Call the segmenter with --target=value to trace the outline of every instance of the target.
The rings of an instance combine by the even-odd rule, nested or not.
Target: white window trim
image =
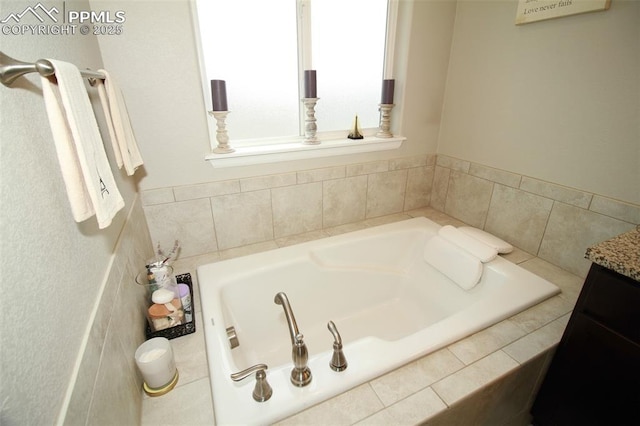
[[[218,145],[216,134],[217,129],[216,121],[205,111],[207,123],[211,152],[205,155],[205,159],[215,168],[232,167],[335,156],[398,149],[407,138],[395,135],[390,138],[381,138],[374,136],[376,129],[364,129],[365,139],[352,140],[338,134],[347,132],[318,132],[316,136],[321,143],[313,145],[303,144],[304,136],[285,138],[269,138],[253,140],[243,140],[241,145],[234,144],[233,140],[229,140],[229,144],[235,151],[231,153],[220,154],[212,152]],[[387,21],[387,37],[385,43],[385,62],[383,68],[383,78],[388,79],[393,77],[395,43],[399,0],[390,0]],[[212,110],[211,99],[208,95],[209,83],[206,79],[206,73],[200,37],[196,2],[191,2],[192,21],[194,28],[197,53],[199,61],[203,97],[207,111]],[[400,95],[396,90],[396,96]]]
[[[234,147],[235,152],[223,154],[211,153],[204,157],[215,168],[220,168],[241,166],[326,157],[396,149],[400,147],[406,138],[402,137],[382,138],[374,136],[368,136],[363,139],[353,140],[347,138],[341,139],[323,140],[320,144],[306,145],[302,143],[302,137],[297,140],[266,145],[244,146]]]

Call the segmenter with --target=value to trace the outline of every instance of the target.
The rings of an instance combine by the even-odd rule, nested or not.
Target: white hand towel
[[[440,228],[439,233],[440,236],[467,251],[474,256],[478,258],[484,263],[492,260],[496,257],[498,253],[496,249],[471,236],[450,225],[447,225]]]
[[[82,222],[95,214],[100,229],[109,226],[116,213],[124,207],[124,201],[116,185],[104,148],[96,120],[81,74],[75,65],[61,61],[49,60],[55,68],[55,80],[45,77],[41,78],[45,103],[60,165],[74,219],[78,222]]]
[[[140,154],[130,121],[123,95],[116,82],[106,70],[98,70],[105,75],[104,84],[102,80],[98,79],[97,84],[99,95],[103,108],[113,148],[119,169],[124,165],[126,171],[129,176],[133,175],[138,167],[142,165],[143,161]]]
[[[423,254],[425,261],[445,275],[462,288],[466,290],[471,290],[480,280],[483,270],[483,266],[481,261],[456,245],[437,235],[435,235],[426,242]]]

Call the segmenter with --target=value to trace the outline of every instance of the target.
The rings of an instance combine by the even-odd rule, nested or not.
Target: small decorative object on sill
[[[304,144],[315,145],[320,143],[316,136],[317,128],[315,114],[315,106],[319,98],[303,98],[302,101],[304,104],[306,110],[305,125],[305,135]]]
[[[379,131],[377,132],[376,136],[380,138],[389,138],[394,137],[390,130],[391,126],[391,111],[396,104],[384,104],[380,103],[379,106],[379,110],[381,114],[380,119]]]
[[[231,153],[235,151],[229,144],[229,138],[227,133],[225,121],[229,111],[217,111],[209,111],[209,114],[215,118],[217,127],[216,134],[216,139],[218,143],[217,147],[213,149],[213,153]]]
[[[350,139],[355,139],[353,140],[363,139],[364,137],[361,133],[359,127],[358,121],[358,117],[356,114],[352,129],[348,135],[349,140]]]

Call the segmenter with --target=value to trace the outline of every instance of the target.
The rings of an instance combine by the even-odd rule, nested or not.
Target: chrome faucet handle
[[[239,372],[234,373],[230,375],[231,379],[235,381],[240,381],[249,376],[255,372],[256,382],[252,395],[254,400],[258,402],[263,402],[269,400],[273,392],[271,387],[266,379],[266,371],[269,367],[265,364],[257,364]]]
[[[334,350],[330,364],[331,369],[338,372],[343,371],[347,368],[348,365],[344,354],[342,348],[343,346],[341,337],[333,321],[329,321],[327,325],[329,330],[334,338],[333,348]]]

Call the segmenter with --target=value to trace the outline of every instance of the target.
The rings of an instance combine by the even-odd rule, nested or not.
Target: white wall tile
[[[635,206],[630,204],[596,195],[595,194],[589,208],[592,211],[634,224],[640,224],[640,206]]]
[[[367,191],[367,175],[359,176],[336,180],[323,181],[323,227],[331,227],[358,221],[365,219],[365,214]]]
[[[392,171],[380,173],[376,173],[368,175],[368,180],[366,206],[366,217],[376,217],[395,213],[402,212],[404,207],[407,177],[407,170]]]
[[[482,178],[511,187],[518,188],[521,181],[521,175],[489,167],[475,163],[470,163],[469,174],[478,177]]]
[[[483,229],[490,203],[491,197],[494,184],[484,179],[478,178],[452,169],[449,182],[444,211],[448,214],[463,221],[468,224]]]
[[[153,247],[160,243],[161,247],[172,247],[176,239],[180,241],[181,247],[181,255],[187,257],[217,250],[216,235],[213,225],[212,213],[209,198],[192,200],[144,207],[152,240]]]
[[[381,172],[385,172],[389,170],[389,161],[384,160],[382,161],[370,162],[366,163],[354,164],[346,166],[346,176],[357,176],[361,175],[377,173]]]
[[[561,203],[555,201],[543,238],[538,255],[539,257],[557,265],[561,265],[570,272],[580,276],[585,277],[592,263],[584,258],[585,250],[590,246],[635,228],[632,224],[573,206]]]
[[[161,188],[159,189],[147,190],[142,192],[141,195],[142,203],[144,206],[164,203],[174,202],[175,200],[174,193],[172,188]]]
[[[274,236],[276,238],[300,234],[316,230],[322,229],[322,182],[303,184],[281,188],[276,188],[271,191],[272,197]]]
[[[530,253],[536,254],[543,237],[548,218],[553,204],[552,200],[499,184],[495,184],[485,226],[485,230],[508,241],[512,244]]]
[[[252,191],[287,186],[296,184],[297,176],[295,172],[289,173],[254,177],[240,180],[240,186],[242,192]]]
[[[269,240],[273,239],[273,217],[271,203],[271,190],[262,190],[222,196],[211,198],[211,207],[215,224],[218,247],[221,250]]]
[[[584,209],[588,208],[592,198],[592,194],[555,184],[524,176],[520,185],[520,189],[558,201],[580,207]]]
[[[338,179],[346,177],[346,166],[336,166],[338,167],[333,167],[318,169],[299,171],[297,173],[297,183],[301,184],[306,183],[317,182],[334,179]]]
[[[431,197],[434,172],[434,167],[417,167],[408,169],[407,181],[405,197],[404,210],[406,211],[428,206],[430,202]]]
[[[229,194],[240,192],[240,188],[239,181],[235,180],[227,180],[229,181],[213,182],[202,184],[191,185],[175,187],[174,189],[176,201],[183,201]]]

